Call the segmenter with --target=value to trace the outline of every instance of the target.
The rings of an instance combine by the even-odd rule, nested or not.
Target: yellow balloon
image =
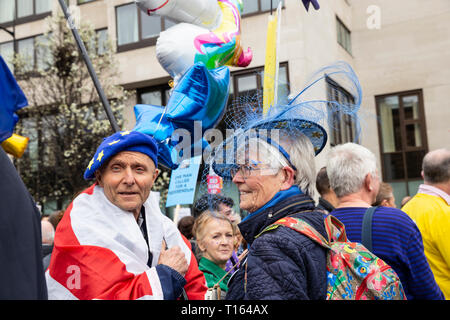
[[[24,137],[13,133],[13,135],[9,138],[2,142],[1,146],[2,146],[5,151],[6,152],[12,155],[17,158],[23,157],[22,156],[28,144],[29,139],[28,137]]]

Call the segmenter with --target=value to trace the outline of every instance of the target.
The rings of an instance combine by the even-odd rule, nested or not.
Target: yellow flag
[[[265,116],[269,110],[269,108],[277,103],[278,75],[279,64],[278,61],[278,49],[280,28],[281,16],[281,2],[280,2],[276,11],[275,15],[269,15],[266,44],[266,52],[264,72],[263,93],[263,115]]]

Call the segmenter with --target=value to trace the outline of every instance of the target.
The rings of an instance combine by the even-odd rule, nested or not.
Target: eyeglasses
[[[246,164],[248,165],[234,165],[230,170],[230,174],[233,179],[239,171],[244,179],[245,178],[246,178],[256,174],[257,171],[266,170],[266,169],[270,169],[274,170],[275,169],[279,170],[279,167],[258,167],[250,165]]]

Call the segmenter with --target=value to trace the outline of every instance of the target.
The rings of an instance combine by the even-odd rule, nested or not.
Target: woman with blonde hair
[[[229,219],[220,214],[207,210],[200,215],[195,221],[193,228],[193,232],[197,241],[197,251],[200,256],[199,264],[199,268],[204,274],[208,288],[211,288],[220,281],[219,285],[222,292],[228,291],[227,283],[230,276],[225,270],[226,263],[230,258],[232,254],[234,245],[234,229],[232,224]]]

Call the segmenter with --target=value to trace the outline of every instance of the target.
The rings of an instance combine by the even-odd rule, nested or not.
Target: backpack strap
[[[376,206],[374,207],[369,207],[366,211],[363,218],[362,227],[361,242],[369,251],[373,252],[372,239],[372,226],[373,216],[375,211],[378,207]]]
[[[303,220],[298,218],[290,217],[285,217],[266,227],[260,234],[258,234],[255,238],[259,237],[264,233],[268,231],[273,230],[280,226],[284,226],[294,230],[306,236],[320,245],[326,248],[330,249],[329,241],[326,239],[316,230],[309,224]]]
[[[347,242],[348,240],[347,238],[344,224],[334,216],[330,214],[329,214],[324,218],[325,229],[328,235],[328,238],[330,242]]]

